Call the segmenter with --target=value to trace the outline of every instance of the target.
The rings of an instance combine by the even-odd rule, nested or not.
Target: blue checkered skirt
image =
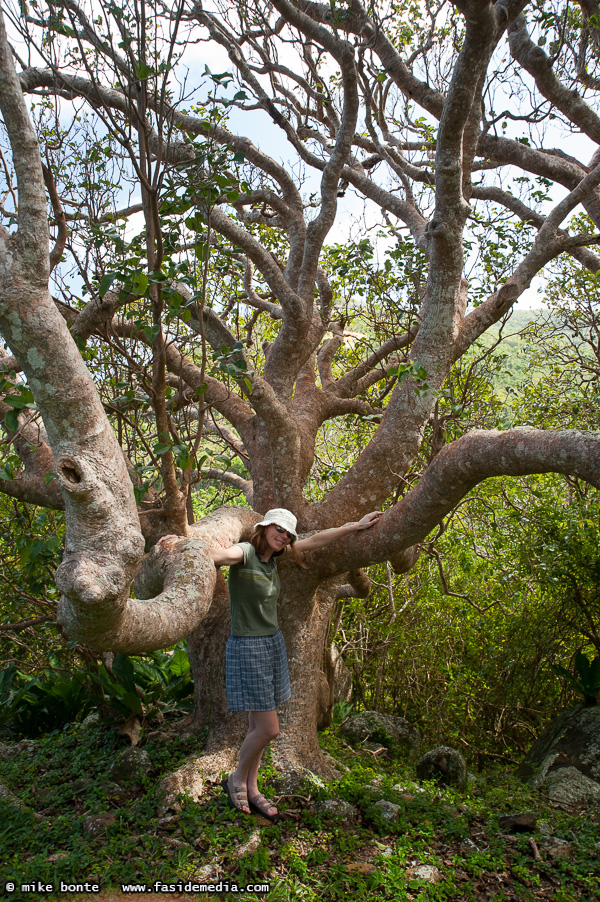
[[[226,648],[226,687],[230,711],[268,711],[273,710],[291,697],[290,679],[286,649],[284,639],[279,627],[273,636],[261,636],[251,637],[229,636]]]

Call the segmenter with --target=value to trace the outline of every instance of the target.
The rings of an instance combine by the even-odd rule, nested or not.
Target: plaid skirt
[[[230,711],[268,711],[273,710],[291,697],[289,670],[284,639],[279,627],[273,636],[242,637],[230,635],[226,648],[226,687]]]

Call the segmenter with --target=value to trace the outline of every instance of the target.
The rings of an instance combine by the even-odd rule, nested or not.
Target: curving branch
[[[454,359],[459,359],[466,350],[494,323],[505,315],[525,289],[529,287],[534,276],[552,259],[564,250],[568,251],[576,247],[582,248],[585,244],[600,242],[600,235],[589,235],[571,236],[563,230],[559,230],[559,225],[572,210],[593,193],[600,182],[600,163],[583,178],[567,196],[556,205],[542,223],[532,247],[502,286],[462,321],[454,349]]]
[[[585,134],[593,140],[596,144],[600,143],[600,118],[576,91],[569,89],[561,83],[554,73],[552,62],[542,48],[532,41],[529,35],[525,15],[520,15],[508,30],[509,44],[512,55],[534,79],[536,86],[542,95],[549,101]]]
[[[49,258],[50,271],[52,271],[60,261],[65,248],[68,235],[68,230],[66,222],[66,218],[53,177],[50,167],[42,166],[44,179],[50,198],[58,231],[57,238]]]
[[[544,431],[524,426],[504,432],[480,430],[471,432],[444,447],[429,466],[416,486],[387,511],[375,527],[363,533],[356,533],[328,550],[328,555],[314,551],[311,561],[315,567],[330,575],[341,572],[349,566],[364,566],[368,561],[401,560],[398,555],[417,554],[415,549],[455,506],[478,484],[488,478],[507,476],[520,476],[541,473],[557,473],[574,476],[600,489],[600,438],[599,434],[578,432],[574,430]]]
[[[103,410],[96,389],[73,340],[48,291],[49,264],[48,251],[49,241],[45,190],[37,137],[31,124],[5,32],[4,20],[0,15],[0,106],[10,136],[19,194],[18,230],[13,236],[0,236],[0,328],[27,378],[39,408],[54,457],[54,471],[65,500],[67,523],[65,560],[58,570],[62,591],[76,598],[127,591],[143,546],[131,483],[118,445]],[[90,529],[90,515],[98,503],[105,507],[103,524]]]
[[[9,432],[8,437],[24,467],[11,479],[0,479],[0,492],[21,501],[63,511],[66,504],[53,474],[53,455],[47,441],[47,435],[38,420],[32,418],[25,413],[20,413],[18,417],[18,429],[16,433]],[[0,421],[3,421],[6,414],[13,409],[0,399]]]
[[[496,186],[474,186],[472,190],[472,198],[491,201],[513,212],[525,223],[530,223],[540,229],[545,222],[545,217],[533,210],[516,197]],[[569,248],[570,255],[593,274],[600,270],[600,258],[584,247]],[[560,237],[568,237],[566,232],[559,231]]]
[[[210,548],[226,547],[248,538],[261,516],[250,510],[230,507],[219,509],[189,529],[190,536],[164,548],[155,547],[142,561],[135,582],[136,599],[130,598],[115,591],[114,596],[89,592],[82,598],[62,598],[58,610],[58,621],[68,635],[99,650],[136,654],[172,645],[184,638],[201,622],[211,606],[217,575]],[[110,554],[106,554],[105,567],[111,572]],[[65,575],[63,563],[59,569],[61,581]]]
[[[248,504],[252,506],[253,500],[253,484],[252,480],[245,479],[238,474],[213,468],[202,468],[199,475],[202,479],[213,480],[224,483],[244,492]]]
[[[375,371],[378,380],[385,377],[385,372],[380,369],[382,363],[395,352],[407,347],[414,341],[419,329],[419,325],[415,323],[405,334],[389,339],[378,348],[364,361],[355,367],[339,379],[331,383],[330,390],[341,398],[354,397],[366,389],[372,383],[368,381],[370,374]]]

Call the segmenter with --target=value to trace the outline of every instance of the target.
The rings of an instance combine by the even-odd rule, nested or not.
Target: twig
[[[55,618],[51,616],[42,616],[28,620],[24,620],[11,624],[4,624],[0,625],[0,631],[4,632],[7,631],[19,631],[43,622],[48,622],[48,621],[56,623]]]

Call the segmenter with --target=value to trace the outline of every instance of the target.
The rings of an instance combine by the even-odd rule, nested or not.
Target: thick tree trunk
[[[282,598],[280,606],[280,622],[286,641],[290,666],[292,697],[282,708],[280,719],[281,733],[273,748],[273,758],[275,765],[285,771],[307,769],[327,779],[338,775],[326,762],[318,742],[319,701],[322,679],[323,650],[330,617],[341,580],[331,580],[315,586],[314,576],[299,568],[289,567],[290,573],[282,574]]]

